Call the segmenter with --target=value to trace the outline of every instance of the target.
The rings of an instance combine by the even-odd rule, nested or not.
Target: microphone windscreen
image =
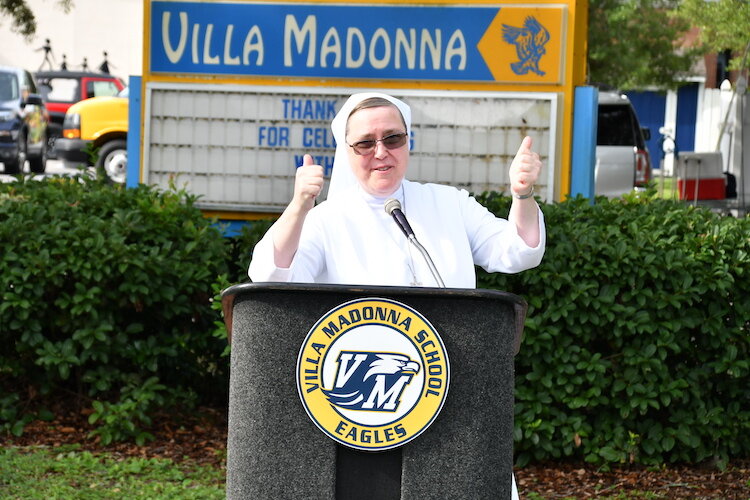
[[[384,207],[385,210],[390,216],[394,210],[401,210],[401,205],[400,201],[394,198],[390,198],[385,202]]]

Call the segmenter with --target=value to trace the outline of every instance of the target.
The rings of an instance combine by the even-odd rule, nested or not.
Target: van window
[[[7,101],[16,100],[19,98],[18,91],[18,81],[16,75],[12,73],[4,73],[0,73],[0,101]]]
[[[637,146],[638,144],[634,131],[636,127],[634,122],[635,118],[632,109],[626,105],[605,105],[601,104],[598,108],[597,145],[604,146]]]
[[[115,96],[118,94],[119,90],[113,81],[96,80],[87,82],[86,93],[88,97]]]
[[[79,87],[78,80],[74,78],[49,78],[41,85],[42,93],[47,101],[69,103],[76,103],[79,99]]]
[[[32,76],[28,71],[24,71],[23,75],[24,81],[24,87],[27,91],[29,93],[37,94],[38,92],[35,81]]]

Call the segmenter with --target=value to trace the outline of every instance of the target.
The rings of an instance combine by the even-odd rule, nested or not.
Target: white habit
[[[356,186],[333,199],[323,202],[310,211],[305,221],[298,250],[290,267],[285,269],[275,267],[273,258],[272,227],[255,248],[249,270],[249,277],[254,281],[325,283],[360,285],[420,286],[435,287],[437,283],[419,251],[413,247],[383,207],[385,199],[373,197]],[[540,244],[534,248],[528,247],[518,234],[514,222],[497,218],[465,191],[448,186],[415,183],[404,180],[401,188],[392,196],[399,199],[417,239],[430,255],[447,288],[476,288],[475,263],[489,272],[516,273],[536,266],[542,261],[545,245],[545,233],[542,215],[540,210]]]

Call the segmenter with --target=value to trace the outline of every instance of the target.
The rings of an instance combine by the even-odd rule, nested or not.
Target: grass
[[[225,495],[224,487],[225,471],[211,466],[202,466],[191,462],[177,463],[167,459],[121,458],[109,453],[93,454],[87,451],[81,451],[77,445],[56,448],[30,447],[8,447],[0,450],[0,498],[25,500],[42,499],[76,500],[97,499],[223,499]]]
[[[677,199],[676,182],[675,178],[671,176],[661,176],[661,172],[656,172],[653,179],[656,185],[657,192],[659,193],[659,197],[666,199]]]
[[[39,446],[27,447],[8,446],[0,450],[0,500],[21,500],[52,499],[59,500],[120,499],[147,500],[176,499],[225,499],[225,471],[222,467],[203,465],[188,461],[177,463],[169,459],[123,458],[114,453],[82,451],[77,444],[52,448]],[[667,495],[662,487],[653,492],[646,489],[618,491],[616,485],[599,489],[596,498],[603,500],[662,500],[676,497]],[[575,500],[575,496],[547,495],[536,492],[532,485],[522,492],[522,498],[530,500],[547,500],[551,498],[566,500]],[[750,479],[743,479],[746,485],[750,487]]]
[[[203,466],[188,462],[176,463],[167,459],[121,458],[111,453],[94,453],[80,450],[80,445],[68,445],[56,448],[38,447],[7,447],[0,450],[0,499],[38,500],[141,499],[156,500],[165,499],[195,500],[225,499],[225,470],[212,466]],[[647,491],[614,492],[609,496],[603,495],[597,498],[613,500],[642,500],[659,499],[664,497]],[[532,500],[543,500],[547,498],[535,492],[525,492],[523,497]]]

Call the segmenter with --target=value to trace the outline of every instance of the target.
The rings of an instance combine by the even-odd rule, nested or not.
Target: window
[[[79,84],[77,79],[69,78],[52,78],[45,81],[41,86],[43,95],[46,100],[50,102],[55,102],[74,103],[78,101],[79,89]]]
[[[636,140],[634,132],[634,115],[629,105],[600,105],[598,109],[597,145],[604,146],[636,146]]]
[[[19,99],[18,90],[18,82],[15,74],[9,73],[0,73],[0,101],[9,101]]]
[[[24,88],[28,93],[32,93],[34,94],[38,93],[37,89],[36,84],[30,73],[28,71],[24,71]]]
[[[115,96],[119,93],[119,88],[111,81],[100,81],[94,80],[87,82],[86,88],[86,93],[87,97]]]

